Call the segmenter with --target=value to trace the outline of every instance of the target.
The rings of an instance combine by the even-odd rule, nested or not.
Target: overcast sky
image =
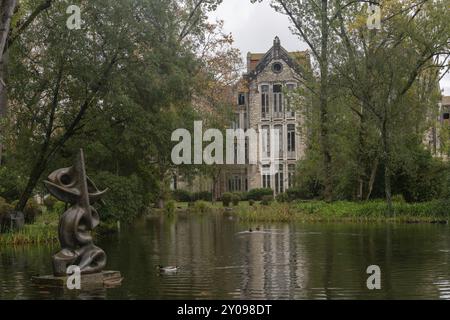
[[[226,32],[232,33],[235,40],[235,46],[243,53],[244,63],[247,52],[265,52],[272,46],[274,37],[279,36],[282,46],[289,51],[307,50],[307,46],[291,33],[289,29],[290,24],[287,17],[274,11],[269,5],[269,1],[266,0],[262,3],[251,4],[250,0],[224,0],[217,10],[210,15],[210,19],[215,20],[217,19],[224,20],[224,28]],[[441,83],[441,88],[445,90],[445,95],[450,95],[450,75],[447,75]]]

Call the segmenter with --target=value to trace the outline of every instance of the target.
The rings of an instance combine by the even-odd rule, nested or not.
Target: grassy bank
[[[58,233],[59,215],[58,211],[44,211],[44,212],[38,216],[33,224],[26,224],[22,229],[11,232],[0,233],[0,245],[15,245],[38,244],[58,243]],[[116,232],[117,230],[117,222],[105,222],[101,221],[100,225],[94,230],[93,234],[94,238]]]
[[[29,224],[25,225],[22,229],[12,232],[8,232],[0,234],[0,245],[12,245],[35,244],[41,244],[57,242],[58,240],[58,225],[59,217],[56,212],[47,212],[49,213],[44,213],[38,216],[33,224]]]
[[[356,222],[373,221],[391,221],[412,223],[417,222],[437,222],[442,223],[449,220],[450,214],[450,204],[446,201],[436,201],[417,203],[393,202],[394,215],[387,215],[387,206],[385,202],[381,200],[361,202],[340,201],[329,203],[318,201],[309,201],[286,203],[273,202],[267,206],[260,203],[256,203],[252,205],[245,201],[241,201],[238,206],[231,206],[230,214],[237,216],[240,220],[247,221],[263,221],[272,222],[295,221],[352,221]],[[176,203],[179,210],[193,213],[218,212],[226,212],[223,206],[219,201],[213,204],[205,202],[201,202],[190,207],[185,203]]]
[[[329,203],[318,201],[300,202],[290,204],[274,203],[268,206],[263,206],[259,205],[249,208],[238,207],[236,211],[238,216],[241,220],[252,221],[290,221],[294,220],[303,221],[385,221],[410,222],[441,222],[448,221],[449,217],[449,211],[443,202],[437,201],[422,203],[394,203],[394,215],[387,215],[387,204],[383,201],[373,201],[360,203],[341,201]]]

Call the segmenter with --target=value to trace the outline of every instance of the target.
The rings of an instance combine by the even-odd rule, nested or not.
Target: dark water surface
[[[108,270],[120,270],[125,278],[120,288],[85,291],[66,292],[34,286],[29,279],[35,274],[51,274],[51,254],[59,250],[56,246],[0,247],[0,299],[62,299],[86,299],[90,298],[111,299],[416,299],[450,299],[450,227],[446,225],[414,224],[336,224],[320,223],[312,224],[290,223],[251,224],[239,222],[229,217],[211,215],[195,216],[179,215],[175,217],[155,217],[143,219],[132,226],[123,227],[119,234],[98,240],[98,245],[108,253]],[[382,290],[368,290],[366,268],[370,265],[378,265],[381,269]],[[180,272],[174,274],[162,275],[155,269],[158,264],[181,266]],[[260,226],[261,232],[242,232]]]

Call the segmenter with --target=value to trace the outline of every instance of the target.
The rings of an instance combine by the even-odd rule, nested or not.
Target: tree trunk
[[[365,125],[365,121],[366,121],[364,113],[364,108],[361,108],[360,115],[359,113],[360,123],[358,135],[357,158],[357,181],[358,183],[357,188],[357,192],[356,197],[359,202],[363,199],[364,186],[364,182],[363,175],[364,177],[365,168],[363,158],[364,153],[365,149],[365,138],[366,134]]]
[[[5,48],[7,41],[10,29],[12,16],[15,8],[17,4],[17,0],[0,0],[0,41],[0,120],[6,115],[7,107],[7,95],[5,79],[5,66],[6,60],[4,56]],[[3,146],[0,140],[0,166],[2,162],[2,156]],[[0,133],[2,128],[0,126]]]
[[[328,12],[328,0],[322,0],[322,16],[321,27],[322,35],[321,39],[320,70],[321,75],[320,84],[320,139],[323,159],[324,171],[324,199],[327,201],[331,201],[333,192],[332,179],[331,157],[329,141],[328,104],[328,44],[329,32],[327,12]]]
[[[369,182],[368,185],[368,189],[367,194],[365,198],[365,199],[367,202],[370,198],[375,180],[379,162],[379,158],[377,156],[374,160],[372,167],[372,169]]]
[[[40,158],[40,159],[34,166],[32,170],[26,186],[23,192],[22,193],[18,203],[15,208],[16,211],[24,212],[23,211],[28,201],[32,194],[34,189],[38,182],[46,167],[46,161],[42,158]]]
[[[388,207],[388,212],[387,212],[389,216],[393,214],[392,201],[391,181],[390,162],[390,153],[388,133],[386,114],[382,126],[382,130],[383,152],[384,168],[385,190],[386,200]]]

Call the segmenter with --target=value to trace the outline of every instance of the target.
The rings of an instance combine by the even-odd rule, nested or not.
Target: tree
[[[20,7],[17,0],[4,0],[0,3],[2,15],[0,29],[2,31],[0,34],[0,120],[6,116],[8,104],[6,77],[5,78],[7,67],[7,56],[8,49],[15,41],[33,22],[40,13],[46,10],[50,7],[53,0],[46,0],[40,4],[27,16],[22,19],[18,17],[23,15],[19,12],[18,12],[14,18],[18,21],[11,27],[12,17],[11,17],[15,10]],[[2,163],[3,144],[0,139],[0,166]],[[26,3],[21,6],[25,7],[29,6],[28,1],[22,1]],[[0,133],[2,128],[0,122]],[[25,11],[23,10],[16,10],[19,11]]]
[[[6,94],[5,71],[5,66],[4,53],[10,29],[13,13],[16,6],[16,0],[1,0],[0,5],[0,70],[0,121],[5,116],[6,112],[6,107],[7,101]],[[3,145],[0,140],[0,165],[1,165]]]
[[[384,166],[384,188],[390,214],[392,211],[392,191],[391,178],[393,174],[392,157],[395,152],[394,133],[400,120],[408,111],[407,96],[417,79],[423,76],[426,70],[438,66],[433,59],[443,54],[448,54],[449,46],[448,40],[449,26],[448,20],[445,15],[446,1],[407,1],[399,2],[387,2],[383,9],[382,29],[378,31],[369,31],[365,26],[365,20],[361,17],[364,7],[359,2],[348,6],[338,2],[340,8],[346,7],[346,12],[339,10],[337,15],[339,23],[335,29],[336,33],[342,40],[342,51],[337,51],[344,62],[336,68],[340,73],[351,93],[361,102],[362,110],[369,112],[375,117],[377,126],[380,133],[382,150],[381,158]],[[435,77],[432,82],[437,82]]]

